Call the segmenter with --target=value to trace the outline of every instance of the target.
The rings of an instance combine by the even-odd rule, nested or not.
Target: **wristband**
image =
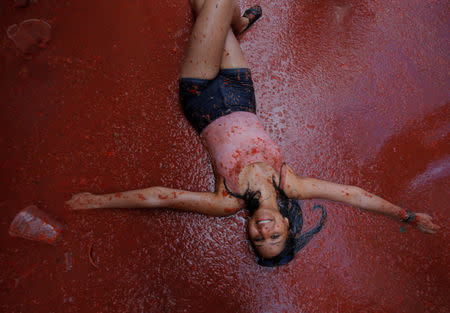
[[[406,217],[405,218],[401,220],[403,222],[409,224],[409,223],[414,221],[416,216],[414,212],[410,212],[409,210],[405,210],[406,214]]]

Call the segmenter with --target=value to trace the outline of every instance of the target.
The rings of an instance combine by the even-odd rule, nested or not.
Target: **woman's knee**
[[[200,5],[200,8],[202,8],[206,5],[204,4],[212,5],[216,8],[223,7],[233,10],[237,7],[238,7],[238,2],[237,4],[236,0],[192,0],[195,1],[193,2],[198,1]]]

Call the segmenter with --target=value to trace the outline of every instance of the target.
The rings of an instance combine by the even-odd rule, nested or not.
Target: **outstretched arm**
[[[337,201],[352,205],[359,208],[385,215],[401,220],[405,220],[407,216],[406,210],[360,188],[355,186],[343,185],[317,179],[311,178],[300,177],[295,174],[289,166],[286,169],[285,181],[283,183],[283,187],[288,197],[300,199],[319,198]],[[426,233],[434,233],[439,229],[438,225],[433,224],[432,219],[428,214],[422,213],[415,213],[415,219],[409,223],[416,226],[422,231]]]
[[[97,195],[89,193],[83,193],[74,195],[71,200],[66,201],[70,208],[77,210],[103,208],[170,208],[195,212],[211,216],[226,216],[231,215],[240,210],[240,201],[224,192],[223,184],[219,184],[216,192],[193,192],[162,187],[152,187],[144,189],[121,192],[110,194]]]

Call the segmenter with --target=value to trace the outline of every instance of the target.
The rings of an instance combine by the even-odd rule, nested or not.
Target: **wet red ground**
[[[448,1],[431,0],[356,1],[348,0],[262,1],[265,17],[240,39],[253,72],[259,113],[268,131],[280,144],[288,162],[300,174],[360,186],[402,206],[430,213],[443,228],[437,235],[426,235],[387,218],[368,214],[343,205],[322,201],[303,202],[306,208],[321,202],[328,210],[328,220],[322,232],[288,265],[274,270],[257,266],[246,238],[244,212],[229,218],[213,218],[167,210],[96,210],[72,213],[63,206],[73,193],[87,191],[102,193],[159,185],[205,191],[213,189],[213,177],[209,159],[198,138],[182,114],[177,96],[177,75],[192,23],[188,1],[67,1],[39,0],[24,8],[14,8],[13,0],[0,3],[1,150],[0,231],[0,307],[2,312],[394,312],[450,312],[449,188],[450,184],[448,42]],[[56,247],[8,236],[9,225],[16,213],[32,203],[67,224],[64,241]],[[43,19],[52,26],[52,38],[47,47],[35,52],[30,60],[23,59],[5,33],[8,26],[32,18]],[[306,209],[309,225],[319,218]]]

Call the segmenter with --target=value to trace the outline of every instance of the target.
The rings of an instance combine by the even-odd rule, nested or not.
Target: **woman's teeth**
[[[263,224],[268,223],[273,221],[271,219],[267,219],[265,220],[261,220],[256,223],[259,224]]]

